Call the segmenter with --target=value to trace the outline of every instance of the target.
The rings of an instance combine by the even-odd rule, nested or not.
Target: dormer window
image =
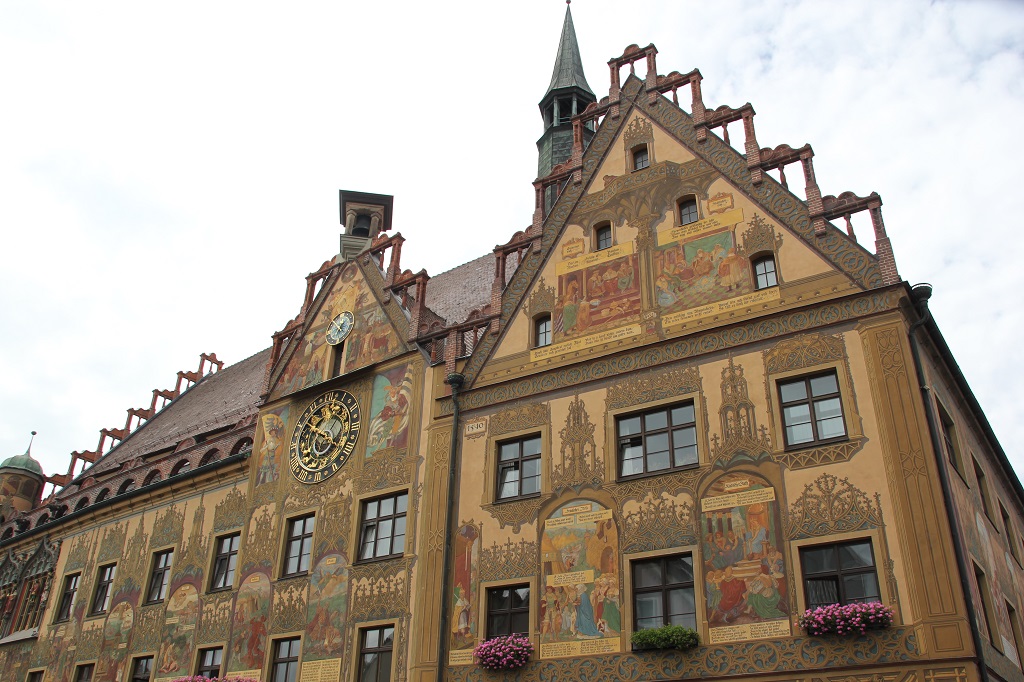
[[[594,250],[596,251],[606,249],[612,247],[612,229],[610,223],[604,223],[599,225],[595,226],[594,237]]]
[[[755,278],[755,289],[759,290],[777,286],[778,282],[777,278],[775,261],[773,254],[755,259],[753,263]]]
[[[549,313],[536,318],[534,328],[534,346],[538,348],[550,345],[552,340],[551,323],[551,317]]]
[[[698,215],[697,202],[694,197],[689,197],[679,201],[679,216],[680,220],[679,224],[683,226],[697,221],[699,217]]]
[[[636,171],[644,169],[649,166],[649,153],[646,144],[633,149],[633,170]]]

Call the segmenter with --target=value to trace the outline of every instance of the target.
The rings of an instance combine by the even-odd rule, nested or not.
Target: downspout
[[[458,433],[460,412],[458,396],[466,378],[460,373],[451,373],[444,381],[450,386],[453,405],[452,430],[450,440],[448,488],[445,522],[445,540],[442,559],[443,563],[442,578],[440,589],[442,601],[440,616],[440,628],[437,658],[437,675],[435,679],[439,682],[445,678],[447,643],[447,635],[449,631],[449,601],[446,590],[451,578],[451,550],[456,499],[456,475],[459,469],[457,459],[460,452],[458,445]]]
[[[978,663],[981,682],[989,682],[988,670],[984,654],[983,643],[977,619],[977,615],[971,594],[969,575],[974,572],[969,570],[959,523],[956,515],[949,475],[942,449],[939,445],[942,441],[931,395],[931,388],[926,382],[920,350],[916,335],[917,331],[932,319],[927,305],[932,293],[931,284],[917,284],[912,289],[912,299],[920,318],[911,325],[908,333],[911,351],[924,405],[925,414],[938,471],[948,523],[951,529],[954,552],[960,576],[960,582]]]

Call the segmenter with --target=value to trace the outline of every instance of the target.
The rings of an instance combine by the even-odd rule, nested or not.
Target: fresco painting
[[[692,239],[661,245],[655,250],[654,259],[655,285],[655,299],[664,314],[685,310],[747,294],[754,290],[749,261],[737,253],[735,235],[731,228],[702,234]]]
[[[706,492],[701,502],[706,613],[711,644],[790,635],[790,613],[784,557],[779,549],[781,536],[780,516],[774,488],[758,476],[744,473],[730,473],[720,478]]]
[[[400,350],[401,344],[382,308],[368,290],[361,293],[356,302],[355,321],[352,333],[346,342],[345,371],[349,371],[384,360]]]
[[[544,521],[541,542],[542,579],[540,601],[540,658],[551,658],[615,652],[620,651],[621,610],[619,568],[619,537],[612,511],[591,500],[577,499],[563,504]]]
[[[342,553],[329,553],[321,558],[314,567],[310,576],[309,595],[307,610],[306,643],[303,655],[305,660],[314,660],[338,656],[343,649],[345,624],[347,609],[349,579],[348,572],[349,562]]]
[[[287,406],[262,415],[260,426],[262,430],[262,438],[255,464],[256,478],[255,483],[256,487],[274,482],[278,479],[280,468],[284,463],[287,439],[286,428],[289,408]]]
[[[378,375],[374,379],[370,411],[371,417],[369,425],[366,452],[366,457],[371,457],[376,451],[388,448],[401,448],[407,445],[410,404],[412,400],[414,379],[412,369],[409,365],[404,365]]]
[[[155,663],[157,677],[175,677],[189,674],[188,668],[191,656],[200,609],[198,589],[190,583],[185,583],[172,592],[167,604],[160,650]]]
[[[477,609],[478,603],[479,557],[481,542],[481,532],[478,526],[467,524],[460,527],[455,537],[453,595],[450,646],[450,663],[465,664],[473,663],[472,650],[478,635]]]
[[[560,275],[558,281],[558,296],[554,320],[556,341],[562,341],[614,328],[636,319],[641,309],[638,256],[632,254],[576,270]]]
[[[105,658],[98,663],[96,671],[95,680],[109,682],[116,682],[121,679],[122,671],[124,670],[131,639],[132,629],[134,621],[134,611],[131,604],[127,601],[121,601],[111,608],[106,620],[103,633]]]
[[[262,668],[265,658],[267,639],[270,623],[271,585],[269,576],[261,571],[252,571],[244,576],[235,601],[235,609],[232,621],[232,641],[229,666],[231,672],[258,669]]]

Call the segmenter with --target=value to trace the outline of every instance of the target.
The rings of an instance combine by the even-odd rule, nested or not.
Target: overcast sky
[[[549,81],[565,8],[558,0],[497,2],[102,2],[32,3],[13,0],[0,5],[0,225],[4,239],[0,272],[0,458],[24,452],[31,429],[39,431],[33,451],[48,473],[65,472],[71,451],[95,448],[100,427],[123,427],[127,408],[148,406],[153,388],[173,388],[176,370],[195,370],[201,351],[234,363],[270,345],[270,337],[299,311],[306,275],[338,251],[338,189],[394,194],[394,227],[406,237],[402,267],[435,275],[489,251],[531,222],[537,139],[543,131],[537,105]],[[934,283],[933,313],[1018,472],[1024,471],[1024,402],[1016,393],[1024,376],[1019,350],[1024,308],[1015,301],[1024,287],[1020,254],[1020,122],[1024,120],[1024,4],[1001,2],[719,2],[577,0],[572,9],[587,78],[599,97],[608,94],[608,61],[631,43],[657,45],[659,73],[700,68],[707,106],[754,104],[760,146],[812,144],[822,194],[879,192],[901,276],[908,281]],[[874,249],[869,222],[854,224],[863,243]],[[788,178],[802,196],[802,175],[794,166]],[[742,126],[734,125],[732,143],[742,145]]]

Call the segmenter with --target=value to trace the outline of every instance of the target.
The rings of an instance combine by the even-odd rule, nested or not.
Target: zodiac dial
[[[342,343],[352,330],[354,322],[354,318],[352,313],[348,311],[344,311],[335,317],[330,323],[326,332],[326,339],[328,344],[333,346]]]
[[[304,483],[318,483],[328,478],[338,471],[352,453],[356,443],[360,426],[360,413],[358,403],[353,395],[343,390],[332,390],[318,397],[302,412],[292,434],[289,456],[289,467],[294,477]]]

